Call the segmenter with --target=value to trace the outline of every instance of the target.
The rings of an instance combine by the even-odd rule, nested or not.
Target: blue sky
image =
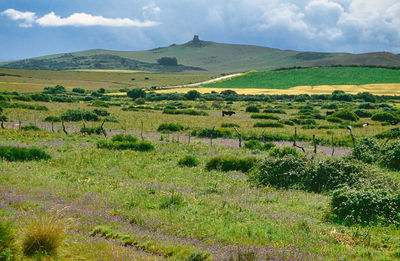
[[[200,35],[200,39],[228,43],[240,43],[265,46],[283,49],[307,51],[351,52],[356,53],[382,51],[400,53],[400,0],[234,0],[203,0],[199,1],[179,0],[115,0],[111,1],[91,0],[1,0],[0,5],[0,60],[4,61],[51,54],[91,49],[134,50],[143,50],[191,40],[194,34]]]

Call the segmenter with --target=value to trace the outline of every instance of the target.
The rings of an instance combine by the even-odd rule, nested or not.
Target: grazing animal
[[[326,114],[326,116],[328,116],[332,115],[335,111],[327,111]]]
[[[369,126],[369,123],[365,123],[364,122],[363,127],[365,127]]]
[[[236,113],[233,111],[222,111],[222,117],[226,116],[225,115],[231,116]]]

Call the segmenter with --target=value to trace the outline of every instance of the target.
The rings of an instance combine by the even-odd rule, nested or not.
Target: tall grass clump
[[[277,157],[282,157],[286,155],[292,155],[297,157],[301,155],[300,152],[297,151],[296,148],[292,147],[285,146],[283,147],[273,147],[270,151],[270,156]]]
[[[150,151],[154,150],[154,145],[147,141],[139,141],[136,137],[129,135],[120,134],[115,136],[110,140],[101,140],[97,143],[97,147],[100,148],[119,150],[132,150],[145,152],[146,151]]]
[[[229,156],[217,156],[219,157],[214,157],[207,162],[206,167],[207,170],[213,170],[226,171],[224,172],[236,170],[237,171],[247,172],[254,167],[257,162],[257,159],[252,157],[240,158]]]
[[[65,224],[63,220],[59,219],[58,215],[52,215],[50,216],[43,216],[33,220],[27,227],[23,240],[22,244],[22,248],[24,255],[30,257],[47,255],[52,256],[56,256],[58,248],[61,246],[64,236]]]
[[[283,128],[284,126],[284,124],[277,122],[258,122],[254,124],[254,127],[259,127],[264,128],[268,127],[275,128]]]
[[[199,161],[196,157],[191,155],[188,155],[183,158],[179,160],[178,165],[180,166],[193,167],[198,166],[200,162]]]
[[[93,112],[88,111],[81,109],[70,109],[61,115],[61,119],[67,121],[79,121],[83,120],[90,121],[99,121],[100,119],[98,115]]]
[[[157,130],[160,132],[166,133],[171,132],[175,132],[183,130],[184,128],[181,124],[177,123],[162,123],[158,128]]]
[[[353,111],[347,110],[341,110],[332,114],[332,117],[336,117],[341,119],[343,120],[354,121],[358,121],[359,119],[359,118]]]
[[[379,158],[381,151],[381,145],[376,139],[372,138],[363,138],[357,142],[353,150],[353,151],[352,155],[357,159],[364,162],[369,164],[377,162]]]
[[[0,146],[0,158],[1,158],[8,161],[23,161],[42,160],[46,160],[51,158],[50,155],[49,155],[42,150],[37,148],[25,148],[9,146]]]
[[[15,235],[11,225],[11,223],[5,222],[4,221],[0,219],[0,260],[9,261],[15,260],[16,258],[17,250],[15,242]]]
[[[251,118],[256,119],[263,119],[276,120],[280,120],[280,117],[276,115],[264,113],[255,113],[251,115]]]

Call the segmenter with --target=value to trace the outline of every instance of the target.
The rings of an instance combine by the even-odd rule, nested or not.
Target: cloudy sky
[[[191,40],[194,34],[200,35],[200,39],[228,43],[240,43],[304,51],[352,52],[356,53],[380,51],[400,52],[400,0],[394,0],[199,0],[115,0],[111,1],[99,0],[0,0],[0,61],[97,48],[119,50],[143,50],[178,43],[183,43]]]

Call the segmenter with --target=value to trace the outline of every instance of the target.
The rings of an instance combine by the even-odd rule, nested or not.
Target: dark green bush
[[[198,111],[191,109],[181,109],[183,110],[171,109],[165,108],[163,111],[164,114],[182,114],[198,116],[206,116],[209,114],[203,111]]]
[[[400,170],[400,140],[398,140],[388,144],[382,148],[381,159],[380,163],[385,167],[396,170]]]
[[[358,121],[359,119],[359,118],[354,112],[347,110],[341,110],[332,114],[332,117],[336,117],[344,120],[353,121]]]
[[[325,109],[336,110],[338,109],[338,105],[334,103],[329,103],[331,104],[324,104],[321,108]]]
[[[0,260],[9,261],[15,260],[16,258],[17,251],[15,241],[15,236],[11,226],[11,223],[7,223],[3,221],[0,218]]]
[[[46,106],[38,105],[23,104],[19,103],[6,103],[2,102],[1,104],[0,102],[0,107],[7,108],[18,108],[34,110],[44,111],[48,111],[48,108]]]
[[[184,130],[184,128],[181,124],[177,123],[163,123],[158,127],[158,131],[165,133],[170,132],[175,132],[179,131]]]
[[[133,89],[127,92],[127,96],[133,99],[134,100],[140,97],[142,98],[146,98],[146,92],[144,90],[140,89],[136,88],[138,89]]]
[[[354,147],[352,155],[357,159],[370,164],[378,161],[380,154],[381,150],[381,146],[379,142],[375,139],[371,138],[362,138],[361,140],[357,141],[356,146]]]
[[[138,140],[138,138],[134,136],[127,134],[120,134],[113,136],[111,140],[113,141],[111,142],[137,142]]]
[[[119,150],[126,150],[145,151],[149,151],[154,150],[154,147],[150,142],[144,141],[139,142],[137,138],[133,136],[129,135],[119,134],[120,135],[115,135],[110,141],[108,140],[101,140],[97,143],[97,147],[100,148],[112,149]]]
[[[368,118],[372,116],[372,114],[368,111],[360,109],[358,109],[354,111],[355,114],[361,118]]]
[[[199,165],[199,161],[196,157],[191,155],[188,155],[183,158],[179,160],[178,164],[179,166],[194,167]]]
[[[238,171],[247,172],[254,167],[257,161],[257,159],[252,157],[240,158],[229,156],[219,156],[213,158],[207,162],[206,167],[207,170],[212,170],[227,171],[231,171],[235,170]]]
[[[285,126],[281,123],[277,122],[258,122],[254,124],[254,127],[259,127],[263,128],[268,127],[278,128],[282,128]]]
[[[300,156],[299,155],[301,154],[295,149],[297,148],[291,147],[286,146],[284,147],[275,147],[271,149],[269,154],[274,157],[282,157],[286,155]]]
[[[400,120],[393,115],[393,114],[386,112],[381,112],[374,114],[371,118],[371,120],[375,121],[386,122],[391,122],[393,121],[397,122]]]
[[[278,122],[281,123],[285,125],[292,126],[296,125],[295,124],[292,120],[282,120]]]
[[[275,108],[267,108],[262,111],[265,113],[269,113],[282,114],[286,114],[286,112],[284,110]]]
[[[92,102],[91,105],[91,106],[98,107],[104,107],[108,108],[109,106],[110,105],[106,102],[102,100],[96,100]]]
[[[50,155],[47,154],[43,151],[39,149],[35,148],[26,148],[7,146],[0,146],[0,158],[2,158],[8,161],[22,161],[41,160],[45,160],[50,159]]]
[[[79,88],[74,88],[73,87],[72,92],[84,94],[85,93],[85,89]]]
[[[251,149],[253,150],[257,149],[261,150],[262,146],[262,143],[258,140],[250,140],[245,143],[245,148]]]
[[[99,116],[109,116],[110,114],[107,110],[101,109],[94,109],[93,112],[94,113]]]
[[[42,130],[38,127],[34,125],[25,125],[27,126],[23,126],[19,129],[23,130],[30,131],[38,131]]]
[[[81,109],[69,109],[69,110],[61,115],[61,119],[65,120],[66,121],[79,121],[83,120],[90,121],[98,121],[100,120],[98,115],[92,112]]]
[[[203,138],[232,138],[233,136],[233,132],[231,129],[223,128],[219,128],[211,129],[207,128],[204,128],[200,129],[194,129],[191,134],[194,136],[200,137]]]
[[[29,102],[27,101],[32,101],[32,98],[29,96],[16,96],[11,98],[14,100],[25,101]]]
[[[31,99],[35,101],[50,102],[51,100],[50,96],[47,94],[34,94],[29,97],[33,98]]]
[[[57,116],[49,116],[45,118],[44,121],[47,122],[61,122],[61,118]]]
[[[329,122],[336,123],[343,123],[343,120],[337,117],[332,116],[328,116],[330,117],[327,117],[327,121]]]
[[[81,133],[83,134],[92,135],[94,134],[99,135],[104,133],[102,127],[82,127],[80,130]]]
[[[241,126],[235,123],[223,123],[222,122],[221,127],[226,128],[240,127]]]
[[[250,112],[257,113],[259,112],[259,108],[257,106],[253,105],[250,105],[246,107],[246,112]]]
[[[384,188],[365,187],[361,188],[350,188],[346,187],[336,191],[333,194],[331,205],[332,212],[335,220],[348,224],[360,223],[365,225],[381,223],[382,224],[391,224],[400,225],[400,194],[398,191],[394,192]]]
[[[393,128],[389,130],[382,132],[376,135],[375,137],[381,139],[395,139],[400,137],[400,128],[396,127],[398,128]]]
[[[358,108],[359,109],[376,109],[375,105],[374,105],[370,103],[363,103],[359,105]]]
[[[65,93],[66,91],[65,87],[60,85],[56,85],[55,87],[45,87],[44,89],[44,93],[55,94],[61,93]]]

